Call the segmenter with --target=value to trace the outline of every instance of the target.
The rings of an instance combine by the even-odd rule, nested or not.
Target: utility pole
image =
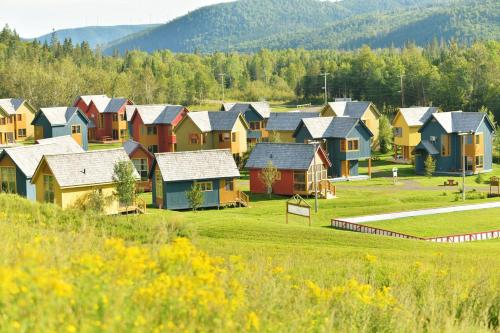
[[[223,73],[219,73],[218,75],[221,79],[221,83],[222,97],[222,103],[224,103],[225,97],[224,85],[225,81],[224,78],[226,74]]]
[[[319,75],[324,76],[324,88],[323,86],[324,91],[325,101],[325,105],[329,104],[328,103],[328,99],[327,86],[327,76],[331,73],[324,72],[326,73],[322,73]]]
[[[462,135],[462,199],[464,202],[466,198],[465,179],[466,159],[465,153],[466,135]]]
[[[401,91],[400,89],[401,95],[401,107],[404,107],[404,89],[403,78],[406,76],[401,73],[399,76],[400,80],[400,87]]]

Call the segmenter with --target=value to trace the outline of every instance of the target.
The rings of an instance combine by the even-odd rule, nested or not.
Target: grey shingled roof
[[[105,100],[105,101],[110,99],[108,96],[104,95],[80,95],[82,96],[78,96],[74,104],[80,99],[82,99],[87,106],[93,101],[96,101]]]
[[[356,118],[340,116],[338,117],[328,117],[310,118],[306,118],[302,120],[303,125],[307,128],[313,139],[328,138],[346,138],[352,129],[360,122],[359,118]],[[367,128],[367,131],[371,133]]]
[[[39,112],[43,113],[47,119],[52,126],[62,126],[66,125],[71,118],[80,110],[76,107],[53,107],[51,108],[41,108]]]
[[[122,107],[128,103],[128,99],[126,98],[111,98],[108,103],[102,112],[105,113],[117,113]]]
[[[204,150],[200,151],[193,151],[155,154],[156,162],[158,165],[164,181],[170,182],[177,181],[196,180],[239,177],[240,174],[230,150]]]
[[[14,115],[22,104],[24,103],[24,99],[0,99],[0,109],[2,110],[9,115]]]
[[[266,102],[247,102],[243,103],[235,103],[233,107],[228,111],[233,112],[245,113],[249,108],[253,108],[263,119],[265,119],[269,118],[271,110],[269,104]]]
[[[46,155],[45,159],[57,182],[62,187],[68,187],[83,186],[113,183],[114,168],[116,163],[123,161],[131,161],[123,148],[93,151],[66,154]],[[141,179],[134,167],[133,167],[134,178]]]
[[[130,139],[123,143],[123,147],[127,154],[128,155],[130,156],[135,150],[139,148],[143,148],[146,153],[150,154],[148,150],[146,149],[139,143],[131,139]]]
[[[228,111],[237,103],[223,103],[221,107],[221,111]]]
[[[435,107],[412,107],[410,108],[400,108],[400,113],[403,118],[408,126],[421,126],[430,118],[432,114],[438,112],[439,108]]]
[[[423,150],[427,151],[430,155],[438,155],[439,153],[439,152],[435,146],[428,140],[422,140],[417,146],[415,149],[418,150]]]
[[[472,132],[476,132],[479,127],[486,116],[484,113],[478,112],[470,112],[454,111],[450,112],[435,113],[431,115],[437,120],[447,133]]]
[[[215,112],[201,111],[199,112],[194,112],[188,113],[188,116],[202,132],[219,131],[229,131],[233,129],[237,120],[240,116],[240,113],[234,112]]]
[[[301,120],[305,118],[310,118],[319,117],[320,113],[318,112],[290,111],[292,112],[271,112],[267,124],[266,129],[269,131],[294,131],[299,125]]]
[[[282,170],[308,170],[314,158],[315,148],[313,144],[287,143],[258,143],[252,151],[245,166],[248,169],[260,169],[265,168],[270,160],[276,168]]]
[[[74,104],[80,99],[84,101],[86,105],[89,105],[92,101],[100,113],[115,113],[119,111],[122,107],[128,103],[128,99],[120,97],[118,98],[111,98],[105,95],[84,95],[78,97]]]
[[[332,109],[337,116],[344,116],[357,118],[361,118],[370,106],[372,102],[360,101],[341,101],[337,102],[333,102],[327,103]]]
[[[83,152],[82,148],[74,139],[69,136],[62,136],[48,139],[38,140],[39,144],[4,149],[4,153],[10,157],[16,165],[24,174],[28,178],[32,177],[40,161],[44,155],[52,154],[71,153]]]
[[[171,124],[174,119],[186,108],[180,105],[136,105],[132,107],[139,115],[144,123],[144,124],[148,125]],[[131,111],[131,108],[126,109]],[[134,115],[130,115],[131,117]]]

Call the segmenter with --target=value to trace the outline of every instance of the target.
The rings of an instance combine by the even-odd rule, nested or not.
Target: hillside
[[[207,52],[221,50],[254,51],[261,48],[279,49],[299,47],[310,49],[338,48],[347,49],[367,44],[379,47],[395,45],[399,46],[410,40],[425,44],[436,38],[448,40],[452,38],[467,41],[487,38],[500,39],[500,5],[494,0],[479,1],[471,0],[438,0],[414,1],[409,0],[375,1],[346,0],[339,2],[332,2],[312,0],[241,0],[233,3],[227,3],[204,7],[156,28],[125,37],[110,44],[106,51],[110,53],[115,50],[122,52],[133,49],[138,49],[151,52],[160,49],[169,49],[175,52],[192,52],[196,50]]]
[[[55,30],[55,33],[58,40],[62,43],[67,38],[71,38],[74,44],[79,44],[84,41],[89,42],[90,47],[94,48],[99,45],[103,45],[132,34],[149,29],[157,27],[158,25],[151,24],[153,25],[130,25],[108,26],[91,26],[79,28]],[[46,34],[35,38],[39,41],[43,43],[45,42],[50,43],[52,37],[52,33]]]

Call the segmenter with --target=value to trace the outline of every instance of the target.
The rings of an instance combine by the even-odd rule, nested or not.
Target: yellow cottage
[[[248,125],[241,113],[235,112],[211,112],[203,111],[201,112],[189,112],[186,116],[177,126],[176,130],[177,144],[177,151],[189,151],[219,149],[229,149],[237,161],[247,149],[247,135]]]
[[[123,148],[118,149],[104,150],[76,153],[52,155],[45,155],[38,165],[31,181],[35,185],[36,191],[36,200],[40,202],[51,203],[57,204],[63,208],[69,208],[74,207],[76,203],[87,195],[96,190],[102,193],[106,197],[110,198],[105,210],[105,214],[118,214],[135,208],[122,206],[114,194],[116,189],[116,183],[113,179],[115,165],[119,162],[124,161],[131,161]],[[137,180],[141,179],[134,167],[134,175]]]
[[[31,123],[34,118],[35,110],[25,99],[0,99],[0,145],[11,144],[17,142],[21,142],[33,137],[34,135],[34,129]]]
[[[320,116],[319,112],[295,111],[290,111],[288,112],[271,112],[267,124],[267,129],[269,133],[269,141],[273,142],[292,143],[297,142],[293,135],[295,131],[301,122],[302,119],[309,118],[316,118]]]
[[[376,107],[373,103],[365,101],[352,101],[349,99],[338,100],[329,103],[321,110],[321,117],[331,117],[344,116],[356,118],[360,118],[363,122],[374,135],[372,143],[373,146],[378,146],[379,128],[379,122],[380,114]]]
[[[396,115],[392,123],[394,139],[394,161],[401,163],[412,163],[414,159],[414,155],[413,152],[415,148],[421,141],[421,135],[418,131],[424,123],[430,118],[433,113],[439,112],[438,107],[414,107],[410,108],[401,108]]]

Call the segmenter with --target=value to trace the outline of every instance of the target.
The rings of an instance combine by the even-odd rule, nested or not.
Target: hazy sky
[[[160,23],[168,21],[203,6],[223,2],[229,2],[233,0],[151,0],[0,0],[0,28],[6,24],[15,29],[23,37],[36,37],[56,29],[96,25],[140,24],[149,23]]]

